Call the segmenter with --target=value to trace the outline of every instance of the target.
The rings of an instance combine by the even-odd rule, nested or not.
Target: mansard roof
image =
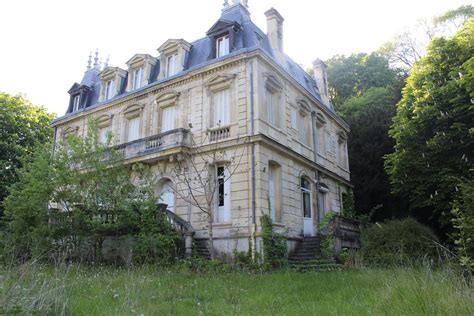
[[[180,39],[169,39],[157,50],[161,51],[176,45],[185,45],[189,50],[182,74],[237,55],[243,52],[258,49],[280,66],[309,93],[323,104],[318,88],[314,79],[294,61],[289,57],[285,55],[283,61],[279,61],[273,53],[267,35],[257,26],[251,21],[249,12],[244,6],[239,4],[223,10],[222,15],[206,34],[207,36],[190,43]],[[230,54],[216,59],[210,59],[211,51],[213,47],[213,39],[211,35],[230,26],[238,27],[238,31],[235,34],[235,39],[233,50]],[[100,84],[99,73],[93,69],[87,72],[81,84],[85,84],[93,88],[94,95],[91,102],[88,107],[100,106],[99,100]],[[156,64],[153,68],[150,77],[150,84],[141,89],[145,89],[151,85],[159,84],[169,79],[158,79],[160,60],[158,55]],[[101,77],[110,70],[108,66],[100,75]],[[127,95],[126,89],[122,88],[120,93]],[[137,55],[126,63],[130,63]],[[141,90],[136,90],[131,93],[135,93]],[[117,67],[113,69],[121,69]]]

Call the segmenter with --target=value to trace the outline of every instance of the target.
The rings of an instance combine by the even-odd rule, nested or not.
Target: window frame
[[[76,112],[78,111],[80,107],[81,96],[82,95],[78,94],[73,97],[73,107],[72,112]],[[76,101],[77,99],[77,103]]]
[[[312,218],[312,192],[311,183],[309,179],[304,176],[300,178],[300,186],[301,198],[302,206],[303,218]],[[305,197],[307,197],[308,203],[307,205],[305,202]],[[307,189],[304,185],[306,182],[308,186],[308,188]],[[310,207],[307,211],[306,206]],[[309,217],[307,216],[309,213]]]
[[[215,43],[216,49],[216,53],[215,51],[216,58],[219,58],[227,55],[230,54],[230,39],[229,34],[226,34],[222,36],[216,38]],[[223,46],[223,51],[221,51],[221,49]]]
[[[166,56],[166,77],[170,77],[175,75],[179,72],[178,67],[178,52],[174,52]],[[172,64],[171,62],[172,60]]]
[[[111,99],[115,96],[114,91],[115,79],[111,79],[107,81],[106,82],[104,92],[104,100],[106,101]]]
[[[135,90],[140,88],[143,86],[144,78],[144,68],[142,67],[138,67],[140,68],[135,68],[133,71],[133,90]],[[138,73],[138,77],[139,79],[137,81],[137,71]]]
[[[215,195],[215,209],[213,221],[217,224],[223,224],[230,223],[232,219],[231,206],[231,179],[227,165],[227,163],[217,163],[213,169],[214,171],[215,182],[217,186],[214,193]],[[219,172],[220,168],[222,171],[221,175]],[[222,191],[222,198],[221,195],[221,189]]]

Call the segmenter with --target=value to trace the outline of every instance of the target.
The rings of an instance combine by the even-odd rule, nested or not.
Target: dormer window
[[[182,39],[169,39],[162,45],[157,49],[160,53],[160,70],[159,79],[170,77],[175,75],[185,69],[185,64],[187,56],[192,46],[191,44]]]
[[[179,71],[178,68],[178,54],[176,53],[173,54],[167,57],[167,73],[166,71],[167,77],[169,77],[174,75]]]
[[[133,89],[138,89],[142,87],[143,85],[143,77],[144,71],[143,73],[143,68],[137,68],[139,69],[135,69],[133,73]]]
[[[114,80],[108,80],[105,87],[105,100],[108,100],[114,97]]]
[[[217,38],[216,43],[216,57],[218,58],[226,55],[229,54],[229,35],[227,35]]]
[[[127,87],[125,91],[130,92],[139,89],[149,84],[154,79],[150,77],[153,73],[153,70],[157,62],[157,59],[147,54],[135,54],[131,59],[126,62],[128,69]]]
[[[79,110],[80,100],[80,95],[76,95],[75,97],[74,95],[73,102],[73,112],[75,112]]]

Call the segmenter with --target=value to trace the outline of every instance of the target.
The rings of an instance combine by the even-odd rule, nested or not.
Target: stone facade
[[[208,238],[208,221],[200,209],[182,197],[186,195],[186,188],[175,179],[174,171],[183,151],[198,146],[201,157],[196,157],[196,166],[202,166],[208,153],[216,150],[223,155],[217,163],[232,164],[232,172],[223,188],[224,220],[215,220],[213,233],[215,250],[221,254],[231,254],[235,251],[247,251],[255,239],[257,251],[260,247],[258,239],[259,219],[262,213],[271,214],[278,229],[287,235],[290,249],[305,235],[317,234],[319,221],[328,211],[341,212],[343,195],[350,188],[346,139],[350,129],[336,114],[327,100],[327,87],[322,87],[324,80],[312,78],[291,61],[281,62],[285,57],[282,51],[282,17],[275,9],[267,11],[268,27],[272,37],[270,42],[255,25],[256,46],[234,44],[226,54],[192,66],[185,63],[192,60],[201,42],[188,43],[182,40],[169,40],[161,46],[158,58],[137,54],[128,62],[129,70],[109,67],[103,70],[90,66],[85,75],[93,80],[83,80],[82,84],[100,96],[87,98],[98,102],[83,101],[76,112],[71,105],[67,114],[53,122],[57,141],[72,132],[82,136],[86,131],[89,118],[98,119],[100,128],[113,134],[113,141],[125,152],[125,163],[144,162],[151,165],[157,181],[156,194],[167,200],[176,214],[191,224],[196,232],[195,239]],[[240,24],[251,23],[246,5],[236,1],[231,5],[226,4],[220,21],[228,22],[231,16]],[[168,76],[166,69],[156,69],[174,61],[168,57],[173,53],[173,45],[177,46],[177,72]],[[143,85],[133,90],[131,86],[141,64],[145,65]],[[107,98],[106,84],[113,77],[114,92]],[[318,73],[324,77],[324,67],[315,62]],[[216,109],[216,102],[226,103],[222,109]],[[224,124],[216,124],[216,118],[220,114]],[[242,30],[236,29],[236,44]],[[81,85],[75,84],[73,91],[78,91]],[[218,213],[216,201],[214,216]],[[97,77],[90,75],[95,70]],[[216,39],[210,35],[210,42]]]

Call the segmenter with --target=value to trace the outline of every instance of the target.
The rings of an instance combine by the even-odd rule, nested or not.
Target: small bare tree
[[[222,149],[218,138],[210,137],[210,132],[206,132],[198,144],[193,139],[191,148],[183,152],[177,160],[175,166],[172,171],[175,181],[175,186],[174,190],[178,198],[179,198],[199,209],[204,220],[207,220],[207,224],[209,239],[209,251],[212,260],[215,256],[213,237],[213,225],[216,218],[219,200],[224,199],[223,193],[219,190],[236,172],[239,167],[246,152],[245,145],[238,154],[240,145],[245,144],[240,139],[234,140],[238,143],[232,145],[239,147],[232,150]]]

